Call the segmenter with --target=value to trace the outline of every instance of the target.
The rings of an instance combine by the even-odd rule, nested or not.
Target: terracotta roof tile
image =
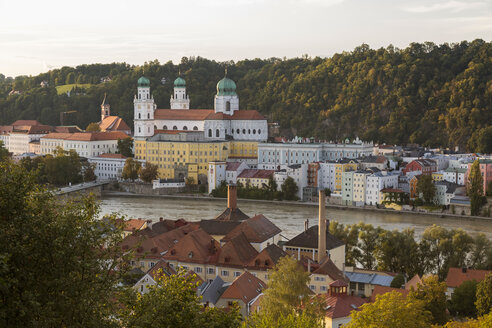
[[[141,219],[130,219],[123,222],[125,231],[129,231],[131,232],[135,230],[136,231],[142,229],[143,226],[146,225],[146,221]]]
[[[98,156],[96,157],[104,158],[108,158],[120,159],[124,159],[128,158],[122,155],[123,154],[119,154],[103,153],[105,154],[101,154]]]
[[[244,221],[224,237],[221,241],[228,241],[243,232],[247,239],[250,243],[261,243],[267,240],[280,233],[281,231],[280,229],[263,215],[261,214],[255,216]]]
[[[247,266],[251,268],[263,270],[273,269],[273,268],[277,263],[279,259],[283,257],[289,255],[276,245],[270,244],[249,262]]]
[[[49,133],[48,135],[41,137],[44,139],[60,139],[78,141],[94,141],[111,140],[115,140],[128,138],[128,135],[122,132],[118,131],[112,132],[91,132],[69,133]]]
[[[328,275],[332,280],[336,281],[340,281],[349,282],[349,279],[345,277],[342,271],[337,268],[335,264],[331,261],[331,259],[327,257],[323,262],[319,264],[319,267],[312,273],[317,274]]]
[[[465,281],[471,280],[475,280],[478,282],[482,281],[487,275],[492,273],[492,270],[480,270],[470,269],[454,268],[450,268],[446,280],[446,285],[449,287],[455,288],[461,285]]]
[[[222,264],[228,266],[246,266],[250,260],[258,255],[258,253],[254,247],[249,243],[245,235],[241,233],[230,240],[223,245],[218,260],[218,264]]]
[[[202,229],[200,229],[191,232],[184,237],[173,247],[170,250],[164,257],[166,260],[177,260],[182,262],[195,263],[216,263],[221,249],[220,244]]]
[[[214,220],[221,221],[243,221],[249,219],[249,216],[242,212],[239,208],[235,208],[231,209],[232,208],[226,208],[221,214],[217,216]]]
[[[367,302],[360,297],[343,294],[330,295],[329,293],[321,295],[324,298],[327,310],[326,311],[326,316],[333,319],[338,318],[343,318],[349,316],[352,311],[357,310],[364,304]]]
[[[273,170],[253,169],[244,169],[238,176],[238,178],[255,178],[264,179],[268,178],[273,175],[275,171]]]
[[[18,120],[13,123],[12,122],[12,126],[29,126],[42,125],[41,123],[36,120]]]
[[[246,304],[258,296],[267,286],[264,282],[247,271],[246,271],[235,279],[222,295],[219,299],[231,299],[240,300]]]
[[[121,118],[117,116],[109,116],[105,118],[99,124],[101,131],[129,131],[130,129],[128,125]]]
[[[214,109],[202,110],[195,109],[193,110],[183,110],[161,109],[157,109],[154,113],[154,120],[193,120],[202,121],[206,119],[210,114],[214,113]]]
[[[400,293],[405,297],[407,296],[410,291],[406,289],[403,289],[388,287],[387,286],[375,285],[374,289],[370,297],[370,302],[374,302],[376,300],[376,296],[386,294],[386,293],[395,291]]]

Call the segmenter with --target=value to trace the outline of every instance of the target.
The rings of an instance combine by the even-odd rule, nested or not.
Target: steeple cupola
[[[170,100],[170,108],[173,109],[188,109],[190,108],[189,104],[190,104],[189,96],[186,93],[186,83],[184,79],[182,77],[178,76],[174,82],[174,93]]]
[[[143,76],[137,80],[137,94],[134,99],[134,134],[135,138],[144,138],[149,137],[154,135],[154,113],[156,106],[150,92],[150,80]]]

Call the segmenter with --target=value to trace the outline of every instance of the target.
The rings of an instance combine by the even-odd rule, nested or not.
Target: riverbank
[[[399,211],[391,209],[387,209],[368,207],[345,206],[341,205],[327,204],[325,207],[345,211],[350,211],[373,212],[397,214],[414,214],[434,217],[439,218],[443,218],[447,217],[455,219],[464,219],[472,221],[479,220],[492,221],[492,218],[480,216],[471,216],[447,213],[438,213],[414,211]],[[135,193],[116,191],[110,191],[104,190],[101,196],[119,196],[124,197],[147,198],[183,199],[197,199],[205,201],[218,202],[224,202],[226,198],[217,198],[200,194],[160,195],[134,194]],[[302,206],[309,207],[318,206],[318,203],[294,201],[262,200],[240,198],[239,201],[249,203],[257,203],[281,205],[284,204],[296,206]]]

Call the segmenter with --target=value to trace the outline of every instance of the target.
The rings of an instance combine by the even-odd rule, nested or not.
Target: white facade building
[[[465,168],[458,167],[456,168],[449,168],[444,171],[443,175],[443,179],[446,181],[458,184],[459,185],[465,185],[465,176],[467,169]]]
[[[385,188],[391,188],[398,189],[398,183],[399,173],[395,172],[382,171],[380,172],[376,172],[366,177],[366,194],[365,205],[374,205],[379,204],[383,201],[382,196],[380,191]]]
[[[138,81],[137,95],[134,98],[134,135],[135,139],[143,139],[154,135],[154,111],[156,110],[156,106],[150,92],[150,82],[146,77],[141,77]]]
[[[308,164],[295,164],[297,165],[292,165],[285,167],[285,168],[275,172],[273,176],[275,181],[276,181],[278,190],[281,190],[282,185],[287,178],[287,177],[291,177],[295,182],[298,187],[297,197],[300,199],[303,199],[303,188],[308,185]]]
[[[89,158],[88,157],[88,161],[95,164],[94,172],[98,180],[121,180],[122,172],[127,158],[120,154],[105,153],[95,157]]]

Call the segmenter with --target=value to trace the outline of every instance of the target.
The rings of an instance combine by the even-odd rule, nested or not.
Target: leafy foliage
[[[432,322],[435,324],[443,324],[447,322],[446,303],[446,295],[445,293],[447,288],[445,283],[439,281],[437,276],[427,276],[422,279],[422,283],[418,284],[416,289],[411,289],[407,297],[409,302],[413,302],[422,301],[423,303],[424,309],[430,312],[432,316]]]
[[[492,274],[488,274],[485,279],[480,282],[477,286],[476,297],[476,302],[477,314],[482,315],[490,314],[492,309]]]
[[[419,179],[417,183],[417,193],[422,195],[425,204],[432,204],[435,196],[436,190],[436,188],[430,175],[422,175]]]
[[[129,137],[128,138],[122,139],[118,139],[117,143],[118,153],[126,157],[133,157],[133,151],[132,153],[133,143],[133,139]]]
[[[483,178],[481,173],[479,160],[477,158],[471,166],[468,184],[468,188],[467,193],[470,198],[471,210],[471,215],[480,215],[480,210],[482,206],[484,201],[483,194]]]
[[[281,188],[283,195],[283,197],[287,200],[295,200],[298,198],[297,195],[298,187],[293,178],[289,176],[285,179],[286,180],[282,183]]]
[[[130,179],[130,180],[134,181],[138,178],[138,174],[141,167],[141,163],[137,161],[130,157],[126,159],[124,167],[122,173],[122,178],[126,180]]]
[[[91,132],[96,132],[100,131],[100,127],[99,124],[92,122],[94,123],[90,123],[86,128],[86,131]]]
[[[145,162],[145,166],[139,168],[138,173],[139,176],[141,180],[147,183],[150,183],[157,178],[158,172],[158,166],[149,162]],[[126,162],[125,165],[126,167]]]
[[[464,317],[476,317],[477,311],[475,306],[476,298],[477,282],[473,280],[468,281],[464,281],[461,285],[454,289],[454,290],[448,305],[448,309],[452,315]]]

